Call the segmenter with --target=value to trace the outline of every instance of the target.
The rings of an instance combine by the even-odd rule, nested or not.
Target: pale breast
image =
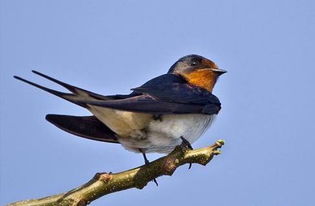
[[[187,140],[192,144],[201,136],[208,127],[214,118],[215,115],[191,114],[174,114],[172,115],[163,115],[162,121],[152,121],[149,126],[149,131],[151,132],[148,138],[151,142],[153,147],[166,146],[171,146],[172,148],[182,142],[181,137],[183,137]]]
[[[210,121],[212,116],[208,115],[196,114],[174,114],[172,115],[163,115],[160,121],[151,121],[149,125],[149,130],[153,133],[158,133],[162,135],[168,136],[169,138],[176,139],[182,136],[190,142],[192,143],[198,139],[198,138],[203,132],[207,127]]]
[[[153,118],[152,114],[123,111],[101,107],[95,106],[90,106],[89,110],[101,121],[117,134],[118,134],[118,141],[127,149],[138,153],[140,148],[141,149],[146,152],[170,153],[177,145],[182,143],[181,137],[183,137],[191,143],[195,142],[211,124],[216,115],[192,114],[175,114],[163,115],[159,118]]]
[[[163,115],[160,120],[152,120],[145,129],[145,138],[137,138],[131,135],[130,138],[121,138],[120,141],[125,148],[129,150],[136,151],[140,148],[146,152],[150,152],[167,153],[171,152],[174,148],[182,142],[181,137],[183,137],[191,143],[195,142],[211,124],[214,119],[215,115],[188,114],[173,114],[171,115]]]

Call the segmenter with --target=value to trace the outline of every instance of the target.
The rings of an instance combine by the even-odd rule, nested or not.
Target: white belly
[[[183,137],[191,143],[191,144],[196,141],[211,124],[214,119],[215,115],[188,114],[175,114],[171,115],[163,115],[161,120],[155,120],[151,121],[139,137],[139,131],[136,135],[131,134],[128,138],[124,138],[118,139],[121,143],[126,149],[138,152],[138,148],[140,148],[147,153],[152,152],[164,153],[168,153],[172,151],[176,146],[182,143],[181,137]]]
[[[216,115],[192,114],[178,114],[162,115],[160,119],[154,120],[153,115],[151,114],[122,111],[95,106],[90,106],[89,110],[102,122],[118,135],[118,141],[127,149],[135,152],[139,152],[139,149],[147,153],[149,152],[168,153],[172,151],[176,146],[182,143],[182,137],[189,141],[191,144],[196,141],[211,124]]]

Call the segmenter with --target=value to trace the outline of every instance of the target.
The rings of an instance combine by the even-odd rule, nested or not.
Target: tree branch
[[[224,144],[224,140],[219,140],[211,146],[199,149],[191,150],[185,147],[181,146],[176,147],[169,155],[160,158],[146,165],[118,173],[97,173],[90,181],[83,185],[68,192],[43,198],[21,201],[9,204],[8,206],[53,206],[57,205],[60,206],[85,206],[94,200],[107,194],[131,188],[136,188],[141,189],[147,185],[147,183],[160,176],[165,175],[172,175],[176,169],[178,167],[184,164],[191,163],[195,163],[205,165],[216,155],[220,154],[219,148]]]

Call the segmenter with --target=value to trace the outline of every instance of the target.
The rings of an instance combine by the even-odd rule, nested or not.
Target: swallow
[[[13,76],[15,78],[75,104],[85,108],[91,112],[92,116],[74,116],[54,114],[48,114],[46,118],[50,123],[63,130],[74,135],[88,139],[111,143],[119,143],[126,149],[138,153],[142,153],[147,164],[148,162],[145,154],[153,152],[160,153],[168,153],[183,142],[189,146],[196,141],[211,124],[221,108],[221,104],[218,98],[211,93],[220,75],[226,72],[218,67],[214,62],[204,57],[197,55],[188,55],[181,58],[172,65],[167,73],[152,79],[139,87],[133,88],[131,93],[126,95],[121,94],[104,96],[60,81],[37,71],[31,71],[38,75],[64,87],[69,93],[60,92],[40,85],[27,80],[18,76]]]

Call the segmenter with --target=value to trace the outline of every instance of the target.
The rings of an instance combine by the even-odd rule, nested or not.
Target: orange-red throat
[[[210,68],[204,68],[202,69],[196,69],[190,72],[186,72],[179,74],[183,77],[184,77],[187,82],[192,85],[200,87],[209,91],[210,92],[212,92],[213,89],[218,77],[218,75],[212,71],[211,70]]]

